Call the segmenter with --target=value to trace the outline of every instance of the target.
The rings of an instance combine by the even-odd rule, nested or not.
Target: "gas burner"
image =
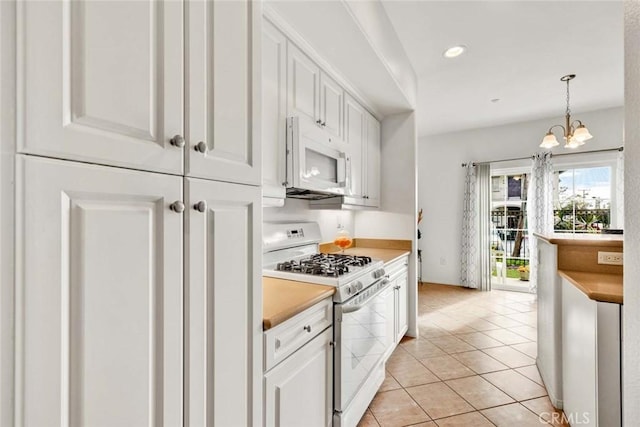
[[[343,265],[348,266],[363,267],[371,263],[372,259],[371,257],[340,254],[328,254],[320,253],[320,254],[311,255],[310,259],[315,261],[322,262],[326,262],[332,265]]]
[[[350,272],[350,267],[364,267],[372,262],[371,257],[336,254],[315,254],[307,258],[282,262],[277,264],[275,269],[278,271],[287,271],[318,276],[331,277],[338,277]]]

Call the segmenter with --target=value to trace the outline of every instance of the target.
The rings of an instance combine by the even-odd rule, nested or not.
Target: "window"
[[[557,168],[554,177],[554,231],[564,233],[591,233],[610,228],[612,221],[612,202],[614,191],[614,173],[612,165],[594,165],[590,166],[571,168]]]

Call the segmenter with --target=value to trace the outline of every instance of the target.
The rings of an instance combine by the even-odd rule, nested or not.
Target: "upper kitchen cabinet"
[[[350,184],[350,195],[356,197],[360,197],[364,196],[363,179],[363,147],[365,143],[366,132],[367,128],[366,123],[368,113],[354,98],[347,94],[345,97],[344,109],[345,137],[348,153],[348,162],[349,168],[347,173]]]
[[[148,170],[180,174],[183,169],[182,131],[183,127],[183,75],[184,41],[182,3],[173,1],[133,2],[72,1],[32,2],[17,2],[18,113],[17,148],[19,152]],[[231,43],[233,38],[225,38],[225,43]]]
[[[367,112],[366,119],[366,142],[363,146],[363,156],[365,164],[363,168],[363,185],[364,189],[363,194],[366,206],[375,207],[380,207],[380,184],[381,164],[380,160],[381,146],[381,126],[379,121],[372,115]]]
[[[62,425],[108,426],[178,426],[183,424],[183,211],[182,199],[183,179],[177,176],[19,155],[16,168],[17,190],[17,216],[22,222],[16,229],[16,252],[15,359],[20,373],[16,377],[17,424],[27,427]]]
[[[324,72],[321,72],[320,77],[320,126],[331,134],[339,139],[343,139],[343,117],[344,91],[341,86]]]
[[[261,185],[261,152],[260,148],[261,124],[261,67],[260,63],[262,30],[261,3],[248,0],[238,1],[189,1],[185,3],[188,40],[187,65],[187,96],[186,111],[187,123],[186,134],[188,153],[186,160],[186,175],[196,177],[247,184]]]
[[[262,132],[262,173],[263,205],[270,206],[282,206],[286,195],[285,183],[286,109],[286,75],[287,69],[286,46],[287,42],[285,36],[273,26],[270,22],[265,20],[263,24],[262,55],[262,117],[263,121]]]
[[[320,80],[320,68],[299,49],[292,42],[287,42],[287,61],[288,65],[287,100],[287,116],[306,116],[318,125],[322,123],[320,116],[320,98],[319,94]]]

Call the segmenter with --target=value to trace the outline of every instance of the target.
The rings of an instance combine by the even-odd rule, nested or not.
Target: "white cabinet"
[[[620,305],[591,300],[581,291],[566,279],[562,279],[562,324],[563,410],[577,425],[610,427],[621,426],[621,397],[620,392],[621,380],[620,345],[621,341],[620,324]]]
[[[320,101],[319,97],[320,75],[320,69],[314,62],[292,43],[288,40],[287,45],[287,62],[288,66],[287,89],[287,116],[305,116],[317,124],[321,124],[320,115]]]
[[[354,98],[347,94],[345,97],[344,117],[345,125],[345,140],[347,147],[348,155],[347,159],[348,163],[348,176],[350,192],[351,196],[359,197],[363,196],[363,159],[362,155],[366,132],[366,120],[367,112]]]
[[[99,2],[31,2],[17,2],[19,10],[17,51],[20,64],[18,71],[18,109],[17,152],[179,174],[183,171],[183,149],[170,144],[171,137],[183,132],[183,71],[184,43],[182,6],[180,2]]]
[[[349,156],[349,169],[348,174],[350,182],[350,195],[360,199],[359,201],[363,206],[380,207],[380,123],[354,99],[347,93],[344,105],[345,139]]]
[[[17,377],[15,401],[20,403],[16,417],[24,427],[48,426],[53,424],[104,426],[183,425],[183,215],[170,210],[171,203],[182,200],[182,177],[25,156],[17,156],[17,216],[20,221],[16,230],[16,364],[21,368]]]
[[[302,424],[306,426],[328,427],[332,425],[333,413],[333,330],[331,326],[333,321],[333,300],[329,297],[264,333],[265,367],[264,383],[265,393],[265,426],[270,427],[296,427]]]
[[[139,169],[257,185],[260,184],[260,95],[260,71],[261,3],[248,0],[229,2],[185,1],[121,2],[18,2],[20,10],[18,52],[22,61],[18,78],[20,86],[18,152]]]
[[[372,115],[367,112],[366,121],[366,142],[363,146],[363,159],[364,163],[362,180],[363,184],[363,194],[365,201],[365,205],[371,207],[380,207],[380,178],[381,164],[380,160],[381,146],[381,129],[380,122]]]
[[[386,301],[387,327],[387,336],[391,337],[387,347],[385,359],[391,354],[396,346],[404,336],[408,329],[408,256],[403,257],[385,265],[385,270],[392,285],[385,297]]]
[[[396,315],[395,320],[395,337],[396,343],[399,343],[407,331],[408,327],[407,308],[408,300],[407,296],[408,288],[408,274],[406,268],[400,276],[395,282],[394,288],[395,292]]]
[[[187,100],[186,109],[187,125],[186,134],[188,154],[186,158],[186,175],[196,177],[255,185],[261,184],[260,117],[261,110],[260,95],[261,68],[260,64],[261,22],[261,3],[248,0],[232,1],[186,1],[188,45],[187,59]]]
[[[185,370],[188,382],[188,426],[218,425],[259,425],[261,418],[261,403],[262,341],[261,237],[259,232],[261,225],[260,187],[249,186],[188,178],[185,185],[187,213],[188,259],[186,295],[187,319],[186,337],[187,355]]]
[[[263,24],[262,57],[262,118],[263,122],[262,131],[262,169],[263,205],[283,206],[286,195],[285,180],[285,164],[287,101],[286,80],[287,68],[286,47],[287,41],[284,35],[273,26],[270,22],[265,20]]]
[[[321,127],[339,140],[343,140],[343,121],[344,91],[341,86],[324,72],[321,72],[320,79],[320,116],[319,118]]]

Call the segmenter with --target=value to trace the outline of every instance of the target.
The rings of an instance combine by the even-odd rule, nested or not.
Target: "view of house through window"
[[[494,289],[528,290],[529,272],[529,240],[526,221],[528,173],[495,174],[491,177],[491,267],[492,271],[491,284]]]
[[[559,170],[555,172],[554,187],[554,232],[581,233],[598,232],[611,226],[612,170],[611,166],[598,166]]]

